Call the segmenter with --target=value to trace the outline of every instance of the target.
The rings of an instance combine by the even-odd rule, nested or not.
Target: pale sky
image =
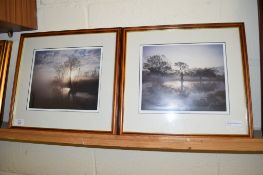
[[[202,68],[217,67],[224,66],[224,57],[225,43],[202,43],[190,44],[186,43],[188,44],[183,44],[151,45],[146,45],[142,46],[142,50],[143,62],[145,62],[147,57],[158,54],[159,55],[165,55],[168,61],[173,64],[175,62],[184,62],[188,64],[190,69],[191,68]]]

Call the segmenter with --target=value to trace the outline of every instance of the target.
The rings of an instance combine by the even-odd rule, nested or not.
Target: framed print
[[[166,26],[130,27],[124,29],[123,36],[123,50],[121,88],[120,114],[121,120],[121,134],[127,134],[133,133],[156,134],[187,135],[217,135],[240,136],[252,136],[252,117],[250,89],[244,26],[243,23],[221,23],[215,24],[174,25]]]
[[[21,35],[18,59],[16,69],[9,123],[10,127],[24,127],[37,128],[60,129],[90,131],[107,132],[116,133],[117,102],[118,84],[118,73],[120,28],[110,28],[108,29],[93,29],[70,31],[30,33]]]
[[[28,99],[27,100],[27,110],[36,110],[71,111],[95,112],[99,111],[99,100],[100,82],[102,55],[102,47],[82,47],[78,48],[67,48],[34,50],[32,70],[31,71],[31,79]]]
[[[173,44],[151,45],[141,45],[140,68],[140,96],[139,103],[140,113],[160,113],[174,111],[178,113],[213,113],[217,114],[229,112],[226,66],[225,43],[189,43],[185,44]]]
[[[5,96],[6,88],[7,78],[9,65],[11,53],[12,46],[12,42],[10,41],[4,40],[0,40],[0,126],[1,126],[3,121],[4,105]]]

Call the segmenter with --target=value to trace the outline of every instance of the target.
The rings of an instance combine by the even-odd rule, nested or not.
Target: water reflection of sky
[[[218,67],[223,66],[224,66],[224,56],[225,43],[198,43],[196,44],[177,44],[151,45],[147,45],[143,46],[143,54],[142,52],[143,59],[145,59],[150,56],[158,54],[159,55],[165,55],[168,60],[173,63],[176,62],[184,62],[188,64],[190,68]]]
[[[189,111],[193,112],[196,111],[223,111],[223,112],[227,110],[226,105],[227,105],[225,93],[225,86],[224,82],[220,81],[203,81],[202,83],[194,81],[187,81],[183,83],[183,90],[182,87],[181,81],[166,81],[160,88],[153,87],[151,83],[147,83],[143,85],[142,107],[141,110],[145,111],[145,110],[149,113],[158,113],[162,111],[180,111],[186,113]]]

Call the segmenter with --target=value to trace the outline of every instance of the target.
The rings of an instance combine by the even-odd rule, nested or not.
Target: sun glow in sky
[[[143,62],[145,62],[148,57],[154,55],[165,55],[165,56],[170,63],[181,62],[187,63],[189,66],[189,68],[200,68],[219,67],[224,66],[225,52],[225,43],[197,43],[191,44],[188,43],[184,44],[174,44],[152,45],[146,45],[142,46],[142,52]]]
[[[85,73],[90,72],[95,70],[99,71],[100,67],[100,64],[102,56],[102,47],[84,47],[82,48],[71,48],[49,49],[44,49],[36,50],[35,53],[35,57],[33,71],[33,76],[38,79],[40,79],[44,81],[49,81],[55,79],[53,78],[57,76],[57,74],[54,67],[57,65],[64,65],[66,61],[68,61],[70,57],[78,58],[79,62],[79,66],[76,68],[72,70],[71,75],[70,74],[68,70],[69,69],[65,69],[64,76],[65,80],[70,78],[69,77],[69,76],[74,77],[78,76],[79,77],[84,75]]]

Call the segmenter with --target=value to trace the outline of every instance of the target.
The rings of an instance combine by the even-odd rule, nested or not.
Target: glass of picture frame
[[[247,136],[252,137],[253,133],[252,125],[252,111],[247,54],[245,36],[244,23],[213,23],[211,24],[196,24],[136,27],[128,27],[123,29],[122,75],[121,80],[120,105],[120,134],[127,134],[182,135],[187,135],[196,136],[200,135],[217,136]]]
[[[10,112],[9,127],[14,128],[28,128],[47,129],[72,130],[98,132],[115,133],[116,129],[118,96],[119,88],[118,90],[119,51],[120,38],[121,28],[108,28],[106,29],[90,29],[63,31],[28,33],[21,35],[13,89]]]

